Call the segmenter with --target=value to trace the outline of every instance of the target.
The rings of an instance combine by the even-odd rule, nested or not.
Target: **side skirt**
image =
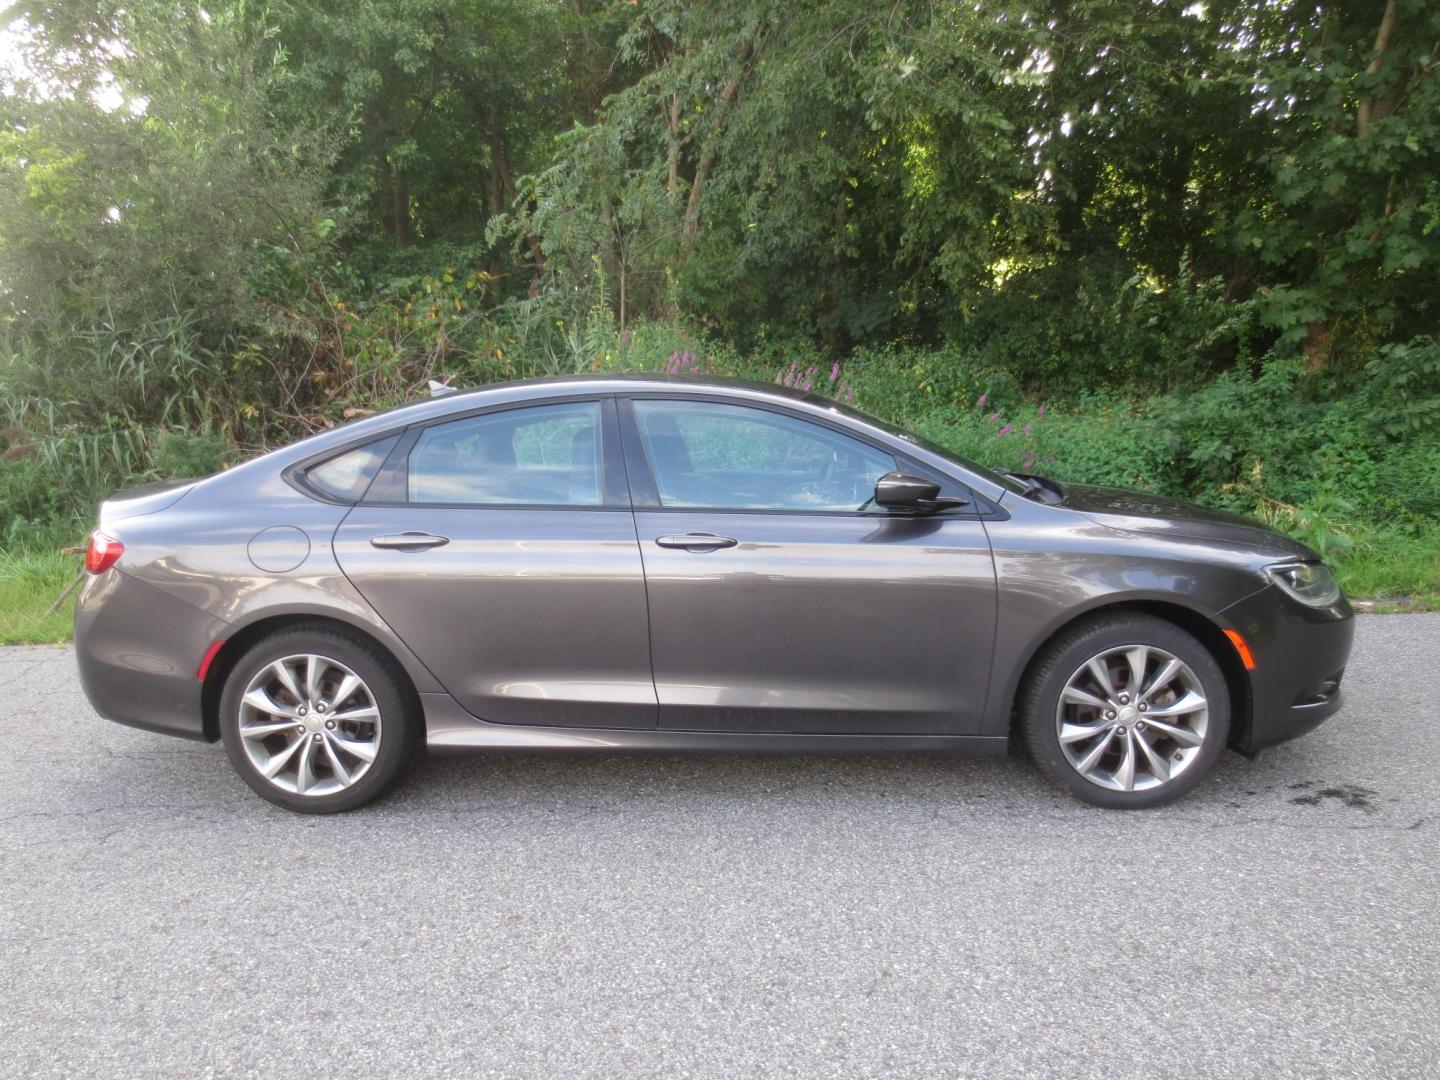
[[[842,735],[623,729],[531,727],[491,724],[473,717],[446,694],[422,694],[427,729],[426,744],[431,752],[448,753],[556,750],[625,753],[836,754],[945,753],[971,757],[1001,757],[1007,753],[1007,737],[926,735]]]

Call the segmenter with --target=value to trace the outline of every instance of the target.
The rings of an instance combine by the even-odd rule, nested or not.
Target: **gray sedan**
[[[646,377],[582,377],[517,383],[442,396],[327,431],[202,481],[125,491],[104,502],[86,561],[91,575],[77,602],[76,643],[84,689],[100,715],[141,728],[222,743],[240,776],[264,798],[298,811],[326,813],[359,807],[394,784],[417,748],[767,753],[926,752],[995,755],[1022,743],[1045,774],[1083,800],[1107,807],[1155,806],[1193,789],[1227,747],[1246,753],[1305,732],[1338,709],[1353,612],[1313,550],[1253,522],[1175,500],[987,469],[834,402],[755,383]]]

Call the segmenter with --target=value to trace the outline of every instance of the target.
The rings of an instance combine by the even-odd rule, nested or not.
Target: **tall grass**
[[[82,534],[95,501],[117,487],[163,475],[178,442],[214,443],[213,432],[235,428],[235,382],[215,352],[205,344],[195,317],[184,313],[165,314],[135,328],[121,327],[106,312],[93,320],[53,313],[37,315],[23,335],[12,326],[0,335],[0,542],[7,551],[51,548],[58,535],[70,542]],[[220,463],[222,447],[209,455],[212,469]]]
[[[58,553],[38,554],[20,554],[0,551],[0,645],[45,643],[65,640],[70,635],[72,612],[68,597],[53,614],[47,611],[79,571],[80,563],[76,557],[62,557]]]

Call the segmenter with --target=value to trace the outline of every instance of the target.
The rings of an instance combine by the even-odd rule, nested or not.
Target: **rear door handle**
[[[450,541],[447,537],[420,532],[407,532],[400,534],[382,535],[371,538],[370,542],[375,548],[406,550],[421,550],[445,545]]]
[[[690,533],[657,537],[655,542],[659,547],[705,551],[736,546],[738,542],[736,539],[709,533]]]

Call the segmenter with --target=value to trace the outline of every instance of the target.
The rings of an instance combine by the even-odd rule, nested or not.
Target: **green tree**
[[[108,11],[58,4],[17,8],[38,32],[33,63],[48,78],[45,86],[17,86],[0,100],[0,301],[14,314],[61,312],[83,320],[102,316],[112,323],[137,324],[161,314],[184,313],[218,333],[256,318],[259,299],[276,277],[323,246],[323,186],[331,152],[324,132],[281,126],[271,105],[270,93],[283,72],[270,29],[251,27],[238,17],[164,5],[128,5]]]

